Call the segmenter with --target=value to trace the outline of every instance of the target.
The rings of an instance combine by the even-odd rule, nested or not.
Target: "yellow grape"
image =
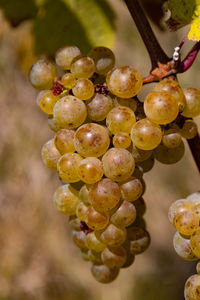
[[[127,201],[123,201],[120,206],[116,211],[111,217],[110,222],[119,227],[126,227],[130,225],[135,221],[136,217],[136,210],[135,205]]]
[[[85,222],[86,218],[86,214],[88,209],[88,205],[87,207],[83,202],[81,202],[77,205],[76,210],[76,215],[78,219],[84,222]]]
[[[200,300],[200,275],[196,274],[189,277],[185,284],[184,293],[185,300]]]
[[[182,140],[180,133],[178,132],[174,129],[168,129],[170,130],[165,130],[164,133],[162,140],[163,144],[168,148],[175,148],[179,146]]]
[[[114,99],[114,105],[115,107],[120,106],[125,106],[133,110],[134,113],[137,109],[137,102],[136,100],[132,98],[129,99],[116,97]]]
[[[113,224],[109,224],[107,228],[101,233],[100,237],[102,242],[108,246],[109,247],[115,247],[123,244],[126,239],[127,233],[125,228],[120,228],[116,226]]]
[[[92,58],[94,60],[96,68],[95,72],[98,74],[105,74],[114,67],[115,63],[115,57],[113,53],[109,48],[105,47],[95,47],[97,48],[93,48],[88,54],[88,56]]]
[[[94,86],[91,80],[85,78],[81,78],[77,80],[73,88],[72,87],[72,91],[74,95],[74,96],[82,100],[87,100],[91,98],[94,94]]]
[[[127,256],[126,251],[122,246],[120,246],[116,248],[105,248],[101,254],[101,258],[104,265],[105,265],[109,268],[119,268],[123,266],[125,264]]]
[[[187,236],[191,236],[195,231],[199,225],[199,217],[192,211],[183,211],[175,216],[173,222],[174,225],[178,232],[183,235]]]
[[[79,164],[82,160],[83,159],[79,154],[75,153],[67,153],[62,156],[61,156],[59,160],[58,159],[57,169],[59,173],[60,178],[67,182],[76,182],[80,180],[80,178],[78,174],[78,166]]]
[[[189,261],[193,261],[198,260],[198,259],[191,249],[190,240],[188,239],[183,238],[178,231],[177,231],[174,236],[173,241],[173,245],[176,252],[182,259]]]
[[[131,139],[129,134],[125,132],[119,132],[115,134],[113,138],[113,143],[114,147],[119,148],[124,148],[124,149],[128,148],[131,144]]]
[[[99,240],[97,238],[94,233],[95,232],[91,232],[86,235],[86,244],[88,249],[93,250],[97,252],[102,252],[105,248],[106,246]]]
[[[108,214],[104,213],[97,212],[92,206],[88,208],[86,215],[86,219],[85,221],[89,228],[93,229],[94,230],[99,230],[104,229],[107,225],[109,221],[109,217]]]
[[[76,78],[75,78],[74,74],[70,73],[66,73],[62,76],[61,81],[63,85],[66,89],[72,89],[74,86],[76,82]]]
[[[74,46],[64,46],[66,47],[59,48],[56,53],[55,56],[55,60],[57,65],[63,70],[69,70],[70,68],[71,63],[73,59],[81,54],[81,53],[78,47]]]
[[[88,104],[87,107],[88,112],[88,116],[90,119],[98,122],[104,120],[109,112],[113,107],[113,103],[112,98],[106,95],[100,94],[97,93],[91,100]]]
[[[183,90],[186,98],[186,105],[182,113],[183,116],[190,118],[196,117],[200,115],[200,90],[193,88],[187,88]]]
[[[39,93],[37,97],[36,101],[38,105],[43,112],[47,114],[53,114],[53,109],[56,103],[59,99],[60,97],[53,94],[51,90],[46,90],[39,92]]]
[[[111,269],[104,265],[98,265],[92,264],[91,268],[91,272],[94,277],[98,282],[103,283],[109,283],[116,279],[119,273],[119,269],[115,268]]]
[[[92,204],[91,203],[88,196],[89,194],[89,186],[87,185],[83,185],[80,190],[79,193],[80,200],[85,204],[88,205]]]
[[[55,132],[59,131],[61,129],[60,126],[59,127],[57,123],[56,125],[54,118],[53,119],[53,115],[48,115],[48,125],[51,130]]]
[[[52,139],[50,140],[44,144],[41,150],[41,153],[42,159],[45,165],[50,169],[54,171],[57,171],[57,163],[59,159],[61,156],[59,152],[55,146],[54,139]]]
[[[74,130],[64,129],[60,129],[56,134],[54,139],[55,145],[58,150],[62,155],[66,153],[71,153],[75,152],[75,149],[73,141],[75,133],[75,131]]]
[[[199,259],[200,257],[200,227],[198,227],[193,233],[190,239],[190,244],[193,252]]]
[[[179,132],[183,138],[187,139],[191,139],[195,137],[196,136],[198,132],[198,128],[196,124],[193,120],[185,120],[184,124],[183,124],[182,128],[180,128]]]
[[[95,71],[95,64],[92,58],[83,55],[79,55],[72,60],[70,68],[71,72],[72,73],[78,78],[91,78]]]
[[[180,199],[172,203],[169,209],[168,214],[169,221],[173,224],[174,218],[180,213],[185,212],[183,211],[188,211],[193,210],[193,209],[195,206],[192,202],[186,199]]]
[[[72,236],[73,240],[77,247],[83,250],[86,250],[87,249],[85,239],[86,241],[86,236],[84,232],[82,231],[77,231],[73,230],[72,232]]]
[[[154,157],[160,162],[164,164],[174,164],[181,160],[185,152],[185,147],[183,142],[182,140],[178,147],[174,148],[168,148],[163,145],[162,144],[157,147],[154,151]]]
[[[78,174],[81,180],[86,183],[91,184],[98,182],[102,177],[103,175],[103,168],[102,163],[98,158],[94,157],[87,157],[80,162],[78,166]]]
[[[137,200],[142,194],[143,190],[143,186],[141,180],[137,178],[133,177],[131,177],[126,181],[121,184],[120,185],[121,194],[124,201],[125,200],[131,202]]]

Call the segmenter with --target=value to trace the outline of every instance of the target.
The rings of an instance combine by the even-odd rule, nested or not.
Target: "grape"
[[[180,112],[181,110],[182,112],[186,104],[186,101],[185,96],[182,89],[177,81],[172,79],[166,78],[155,85],[154,91],[159,92],[164,91],[170,93],[177,100]]]
[[[88,104],[87,106],[88,112],[88,116],[90,119],[98,122],[104,120],[109,112],[113,107],[113,103],[112,99],[108,96],[102,95],[104,94],[99,94],[97,93]]]
[[[119,132],[115,134],[113,138],[113,143],[114,147],[119,148],[125,148],[125,149],[129,147],[131,144],[131,139],[129,134],[125,132]]]
[[[183,238],[179,233],[180,232],[176,232],[173,239],[173,245],[177,254],[183,259],[189,261],[194,261],[198,259],[192,251],[190,244],[190,240],[188,239]]]
[[[200,92],[198,89],[192,88],[187,88],[183,90],[186,98],[186,105],[182,113],[183,116],[190,118],[196,117],[200,115]]]
[[[150,157],[146,160],[138,163],[138,165],[142,168],[143,172],[144,173],[148,172],[153,168],[155,161],[154,157],[152,156]]]
[[[136,163],[139,162],[141,162],[147,160],[152,154],[153,153],[152,150],[144,150],[137,148],[133,143],[131,148],[130,151],[132,154]]]
[[[190,201],[196,205],[196,204],[200,204],[200,191],[198,191],[190,195],[186,198],[189,202]]]
[[[53,91],[47,90],[46,90],[39,92],[39,93],[37,97],[36,101],[38,105],[44,113],[49,114],[53,114],[53,109],[55,105],[55,103],[59,100],[59,96],[55,96],[52,92]]]
[[[165,130],[162,140],[163,143],[165,147],[170,148],[175,148],[179,146],[181,142],[182,141],[181,136],[175,129],[168,129],[170,130]]]
[[[128,250],[126,260],[123,266],[120,267],[122,268],[126,268],[132,265],[135,259],[135,257],[136,256],[132,255]]]
[[[72,91],[74,95],[74,96],[82,100],[87,100],[91,98],[94,94],[94,86],[92,82],[88,79],[85,78],[81,78],[77,80],[73,88],[72,87]]]
[[[79,196],[82,202],[86,204],[86,205],[90,205],[91,203],[88,197],[89,191],[89,186],[87,185],[83,185],[80,190],[79,192]]]
[[[89,257],[88,256],[88,251],[89,253],[88,249],[80,249],[81,251],[81,256],[84,261],[90,261]]]
[[[72,233],[72,237],[74,242],[78,248],[85,250],[87,250],[86,244],[85,239],[86,241],[86,236],[84,232],[82,231],[77,231],[73,230]]]
[[[78,166],[82,159],[83,159],[79,154],[75,153],[67,153],[60,157],[60,158],[58,161],[57,167],[59,174],[60,178],[67,182],[76,182],[80,180],[80,178],[78,174]]]
[[[75,134],[74,143],[76,151],[82,155],[82,156],[87,157],[91,156],[98,157],[104,154],[108,148],[110,143],[110,139],[108,133],[108,132],[103,126],[93,123],[87,123],[89,124],[85,124],[78,128]]]
[[[77,205],[76,210],[76,215],[78,219],[84,222],[85,222],[86,218],[86,214],[88,209],[88,205],[87,207],[83,202],[81,202]]]
[[[185,211],[189,211],[193,209],[194,208],[194,204],[190,201],[186,199],[180,199],[172,203],[172,204],[169,209],[168,214],[169,221],[173,224],[174,219],[178,214],[183,212]]]
[[[132,224],[136,218],[136,210],[135,205],[127,201],[123,201],[119,208],[117,210],[111,217],[110,222],[117,226],[122,227],[126,227]]]
[[[104,229],[107,225],[109,221],[109,217],[108,214],[104,213],[97,212],[93,207],[89,207],[86,214],[86,219],[85,221],[89,228],[93,229],[94,230],[99,230]]]
[[[129,201],[131,202],[137,200],[142,194],[143,190],[143,186],[141,180],[137,178],[133,177],[129,178],[131,179],[126,180],[128,181],[122,183],[120,186],[121,193],[123,200]]]
[[[54,139],[52,139],[50,140],[44,144],[41,150],[42,159],[45,165],[50,169],[54,171],[57,171],[57,164],[58,160],[61,156],[59,152],[55,146],[54,141]]]
[[[73,59],[81,54],[81,53],[78,47],[74,46],[64,46],[66,47],[59,48],[56,53],[55,56],[55,60],[57,65],[63,70],[69,70],[70,68],[71,63]]]
[[[133,172],[132,176],[137,178],[141,180],[143,176],[143,170],[140,166],[136,165],[135,167],[134,174]]]
[[[135,112],[137,108],[137,101],[134,99],[133,98],[127,99],[116,97],[114,99],[114,105],[115,107],[120,106],[125,106],[133,110],[133,112]]]
[[[196,124],[193,120],[185,120],[185,121],[182,127],[179,131],[182,137],[186,139],[190,139],[194,138],[197,134],[198,132],[198,128]]]
[[[93,250],[96,252],[102,252],[105,248],[106,247],[102,242],[98,240],[94,233],[95,232],[91,232],[87,234],[86,239],[86,244],[88,248],[88,249]]]
[[[188,236],[192,235],[199,225],[199,219],[197,215],[192,211],[183,211],[175,216],[173,222],[174,226],[176,227],[177,231],[183,235]]]
[[[119,132],[125,132],[130,133],[131,129],[133,125],[136,121],[134,112],[129,108],[125,106],[118,106],[114,108],[108,113],[106,120],[106,124],[108,128],[111,133],[115,134]]]
[[[66,73],[62,76],[61,81],[63,85],[66,89],[72,89],[74,86],[76,82],[76,78],[75,78],[74,74],[70,73]]]
[[[93,250],[89,250],[88,253],[88,257],[91,262],[96,265],[102,265],[101,255],[102,254]]]
[[[166,124],[170,123],[174,120],[175,120],[179,112],[179,109],[177,99],[175,98],[170,94],[164,91],[160,91],[162,92],[153,92],[149,94],[146,98],[144,102],[144,112],[148,119],[157,124]]]
[[[196,270],[199,276],[200,272],[200,262],[198,262],[196,266]]]
[[[92,58],[82,55],[78,55],[80,56],[75,57],[72,61],[70,69],[73,74],[78,78],[88,78],[92,77],[92,76],[95,71],[95,64]]]
[[[134,159],[130,153],[126,149],[114,148],[110,148],[105,154],[102,159],[103,164],[104,172],[105,175],[112,180],[117,181],[117,182],[124,181],[129,178],[132,174],[135,168],[135,164]]]
[[[78,191],[74,189],[71,185],[67,184],[66,184],[59,187],[54,194],[53,199],[57,210],[61,213],[65,215],[74,215],[76,211],[76,208],[80,201],[78,193]]]
[[[126,237],[127,233],[125,228],[119,228],[113,224],[109,224],[107,228],[102,232],[100,237],[102,242],[108,246],[109,247],[115,247],[120,245],[123,244],[126,239]]]
[[[81,221],[74,215],[73,215],[69,217],[69,223],[73,230],[74,229],[76,231],[81,231]]]
[[[69,95],[68,96],[61,98],[55,105],[53,114],[55,122],[60,128],[73,129],[78,127],[85,121],[87,113],[86,107],[84,103],[79,99],[73,96]]]
[[[90,57],[94,60],[96,68],[96,73],[101,74],[105,74],[114,67],[115,63],[115,57],[113,53],[109,48],[105,47],[96,47],[91,50],[88,55]]]
[[[134,124],[131,130],[131,138],[134,145],[140,149],[145,150],[151,150],[155,148],[160,144],[162,137],[162,132],[160,126],[154,123],[147,119],[142,119]]]
[[[106,266],[104,265],[96,265],[92,264],[91,269],[92,274],[97,281],[103,283],[109,283],[116,279],[119,273],[119,269],[116,268],[110,269]]]
[[[135,255],[139,254],[143,252],[149,247],[150,243],[150,236],[148,232],[144,229],[139,227],[129,227],[131,228],[127,228],[127,238],[129,242],[130,240],[130,253],[133,255]]]
[[[116,68],[112,69],[107,75],[106,80],[106,82],[110,91],[115,95],[122,98],[130,98],[138,94],[142,87],[143,82],[141,76],[138,72],[138,71],[131,67],[127,66],[122,66],[124,67]]]
[[[98,158],[92,157],[88,157],[84,159],[83,159],[78,166],[78,174],[81,180],[86,183],[91,184],[95,183],[101,179],[103,175],[103,168],[102,163]]]
[[[114,267],[118,268],[122,267],[125,263],[126,261],[126,257],[127,257],[125,249],[121,246],[117,248],[109,248],[111,249],[105,248],[101,254],[101,258],[104,265],[105,265],[109,268],[114,268]]]
[[[186,282],[185,286],[184,291],[185,300],[200,300],[200,276],[197,274],[190,276]]]
[[[154,157],[160,162],[164,164],[173,164],[178,162],[183,156],[185,151],[185,147],[183,142],[181,142],[179,146],[175,148],[168,148],[163,145],[162,144],[157,147],[154,151]]]
[[[136,209],[137,215],[138,216],[143,216],[146,210],[146,206],[143,198],[141,196],[140,198],[134,201],[134,205]]]
[[[56,132],[61,129],[60,126],[59,127],[57,123],[56,125],[54,118],[53,119],[53,115],[48,115],[48,125],[51,130],[55,132]]]
[[[71,153],[75,152],[74,144],[73,141],[75,133],[73,130],[64,129],[60,129],[55,136],[54,140],[55,144],[55,145],[58,150],[62,155],[66,153]]]
[[[54,78],[58,75],[56,67],[52,62],[47,60],[48,59],[40,59],[33,64],[29,73],[29,80],[33,87],[39,90],[43,90],[47,89],[47,90],[53,87],[53,82]]]
[[[200,227],[198,227],[193,233],[190,239],[190,244],[193,252],[199,259],[200,257]]]
[[[91,186],[91,187],[89,191],[89,199],[91,203],[96,210],[100,212],[105,212],[109,210],[110,210],[116,206],[120,199],[120,190],[118,184],[107,178],[105,178]]]

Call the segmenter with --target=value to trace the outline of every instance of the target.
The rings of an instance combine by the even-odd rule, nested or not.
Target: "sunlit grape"
[[[93,229],[94,230],[99,230],[104,229],[107,225],[109,221],[109,217],[108,214],[104,213],[97,212],[93,207],[89,207],[86,214],[86,219],[85,221],[89,228]]]
[[[195,212],[191,211],[183,211],[175,216],[173,222],[174,226],[176,227],[177,231],[183,235],[188,236],[192,235],[195,231],[199,225],[199,219]]]
[[[63,85],[66,89],[72,89],[74,86],[76,82],[76,78],[75,78],[74,74],[70,73],[66,73],[62,76],[61,81]]]
[[[64,129],[60,129],[55,136],[54,140],[56,148],[57,148],[62,155],[66,153],[73,153],[75,150],[73,141],[75,133],[73,130]]]
[[[133,177],[132,177],[127,180],[127,181],[120,184],[120,188],[122,197],[124,200],[132,202],[133,201],[137,200],[142,194],[143,190],[143,186],[141,180],[137,178]]]
[[[80,200],[87,205],[90,205],[91,203],[89,199],[89,186],[87,185],[83,185],[80,190],[79,193]]]
[[[157,147],[154,151],[154,157],[160,162],[164,164],[174,164],[181,160],[185,152],[185,147],[183,142],[181,141],[180,145],[178,147],[174,148],[168,148],[163,145],[162,144]]]
[[[109,224],[109,226],[102,232],[100,238],[101,236],[101,241],[109,247],[115,247],[121,245],[126,239],[126,237],[127,233],[125,228],[120,228],[116,226],[113,224]]]
[[[196,136],[198,132],[198,128],[196,124],[193,120],[185,120],[185,121],[182,127],[179,131],[179,132],[183,138],[187,139],[191,139],[195,137]]]
[[[176,232],[173,239],[173,245],[176,252],[182,259],[189,261],[194,261],[198,259],[194,253],[193,252],[190,245],[190,240],[188,239],[183,238],[179,233],[180,232]]]
[[[189,277],[185,284],[184,292],[185,300],[200,300],[200,275],[196,274]]]
[[[99,240],[97,238],[94,233],[95,232],[91,232],[87,234],[86,239],[86,244],[88,248],[88,249],[93,250],[97,252],[102,252],[105,248],[106,246]]]
[[[81,53],[78,47],[74,46],[64,46],[66,47],[59,48],[56,53],[55,56],[55,60],[57,65],[63,70],[69,70],[70,68],[71,63],[73,59],[81,54]]]
[[[104,120],[109,112],[113,107],[113,102],[111,98],[111,97],[101,94],[99,94],[97,93],[88,104],[87,107],[88,112],[88,116],[90,119],[98,122]]]
[[[199,259],[200,257],[200,227],[198,227],[193,233],[190,239],[190,244],[193,252]]]
[[[115,107],[120,106],[125,106],[131,109],[135,112],[137,108],[137,102],[134,98],[126,99],[128,98],[123,98],[115,97],[114,100],[114,105]]]
[[[76,182],[80,180],[80,178],[78,174],[78,166],[82,159],[83,159],[79,154],[75,153],[67,153],[60,157],[60,158],[58,161],[57,167],[59,174],[60,178],[67,182]]]
[[[196,117],[200,115],[200,90],[199,90],[195,88],[187,88],[183,90],[186,98],[186,105],[182,113],[183,116],[191,118]]]
[[[119,268],[123,266],[125,264],[127,255],[126,254],[126,250],[121,246],[120,246],[116,248],[109,248],[111,249],[105,248],[101,254],[101,257],[103,264],[110,268],[114,268],[115,267]]]
[[[96,68],[96,73],[101,74],[105,74],[114,67],[115,63],[115,57],[113,53],[109,48],[105,47],[95,47],[97,48],[93,48],[88,54],[88,56],[92,58],[94,60]]]
[[[81,180],[86,183],[91,184],[95,183],[101,179],[103,175],[103,167],[102,163],[98,158],[92,157],[87,157],[80,162],[78,166],[78,174]]]
[[[125,149],[129,147],[131,144],[131,139],[129,134],[125,132],[119,132],[115,134],[113,138],[113,143],[114,147],[119,148],[125,148]]]
[[[130,250],[131,254],[135,255],[139,254],[143,252],[149,247],[150,243],[150,236],[148,232],[142,228],[138,227],[129,227],[131,228],[127,228],[127,238],[130,243]]]
[[[165,147],[170,148],[175,148],[179,146],[182,140],[180,133],[178,132],[174,129],[168,129],[170,130],[165,130],[162,140],[163,143]]]
[[[76,210],[76,215],[78,219],[84,222],[85,222],[86,218],[86,214],[88,209],[88,205],[87,207],[83,202],[81,202],[77,205]]]
[[[38,95],[36,101],[38,105],[44,113],[49,114],[53,114],[53,109],[56,103],[59,99],[59,96],[55,96],[52,92],[53,91],[47,90],[43,90],[45,91],[41,91]]]
[[[104,265],[96,265],[92,264],[91,269],[92,274],[97,281],[103,283],[109,283],[116,279],[119,273],[119,269],[115,268],[111,269]]]
[[[136,218],[136,210],[135,205],[127,201],[123,201],[119,208],[117,210],[111,217],[110,222],[117,226],[122,227],[126,227],[132,224]]]
[[[190,194],[186,199],[190,201],[195,204],[200,204],[200,191],[197,191],[197,192]]]
[[[80,56],[75,57],[72,61],[70,69],[73,74],[78,78],[88,78],[92,77],[92,76],[95,71],[95,64],[92,58],[82,55],[78,55]]]
[[[50,140],[44,144],[41,150],[42,159],[45,165],[50,169],[54,171],[57,171],[57,164],[58,160],[61,156],[59,152],[55,146],[54,141],[54,139],[52,139]]]
[[[186,199],[180,199],[172,203],[169,209],[168,214],[169,221],[173,224],[173,221],[175,217],[176,216],[180,213],[181,213],[185,211],[189,211],[193,209],[194,208],[194,204],[190,201]]]
[[[94,94],[94,86],[91,80],[85,78],[81,78],[77,80],[73,88],[72,87],[72,91],[74,95],[74,96],[82,100],[87,100],[91,98]]]

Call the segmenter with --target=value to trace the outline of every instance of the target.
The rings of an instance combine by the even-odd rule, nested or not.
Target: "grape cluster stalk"
[[[120,269],[130,266],[134,261],[135,256],[145,251],[150,243],[150,236],[147,230],[143,217],[145,210],[145,203],[142,197],[145,191],[145,184],[143,178],[144,173],[150,171],[153,167],[155,160],[165,164],[172,164],[178,162],[184,154],[184,147],[183,138],[192,139],[197,133],[197,127],[192,118],[200,115],[200,91],[193,88],[182,89],[176,80],[169,78],[165,78],[157,84],[152,92],[141,102],[136,95],[142,90],[143,81],[139,72],[131,66],[116,67],[114,53],[106,47],[97,47],[91,50],[86,56],[75,46],[66,46],[57,50],[54,62],[42,58],[32,66],[29,75],[30,82],[36,89],[40,90],[36,102],[43,112],[48,115],[48,125],[55,134],[53,138],[45,143],[42,148],[42,160],[46,166],[57,173],[62,182],[54,194],[53,199],[56,209],[65,216],[69,216],[69,220],[72,230],[73,241],[80,250],[83,259],[91,262],[91,272],[95,279],[102,283],[109,283],[117,277]],[[188,216],[177,216],[173,222],[178,228],[187,227],[186,235],[193,235],[190,226],[185,225],[185,218],[190,217],[193,228],[198,229],[199,221],[196,211],[187,211]],[[180,239],[186,234],[181,232]],[[195,215],[196,219],[192,218],[191,214]]]

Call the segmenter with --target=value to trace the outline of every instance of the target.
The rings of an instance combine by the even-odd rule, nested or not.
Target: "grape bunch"
[[[55,57],[55,63],[46,59],[41,59],[32,66],[29,75],[30,82],[36,89],[40,90],[36,102],[43,112],[48,115],[48,125],[55,134],[53,138],[45,143],[42,149],[42,159],[45,165],[52,170],[57,172],[62,184],[56,191],[53,198],[56,209],[61,213],[68,216],[72,229],[73,240],[80,250],[83,258],[91,262],[91,272],[97,281],[104,283],[110,282],[116,278],[120,268],[127,267],[133,263],[135,255],[145,252],[150,243],[150,237],[144,222],[145,203],[142,197],[145,190],[143,174],[151,170],[155,160],[165,164],[175,163],[181,159],[184,153],[184,145],[182,138],[191,139],[197,134],[197,126],[191,118],[200,114],[200,91],[191,88],[183,90],[175,79],[167,78],[158,83],[153,91],[141,102],[136,95],[142,90],[143,79],[137,70],[130,66],[115,67],[115,57],[112,51],[105,47],[97,47],[91,50],[86,56],[75,46],[65,46],[57,51]]]

